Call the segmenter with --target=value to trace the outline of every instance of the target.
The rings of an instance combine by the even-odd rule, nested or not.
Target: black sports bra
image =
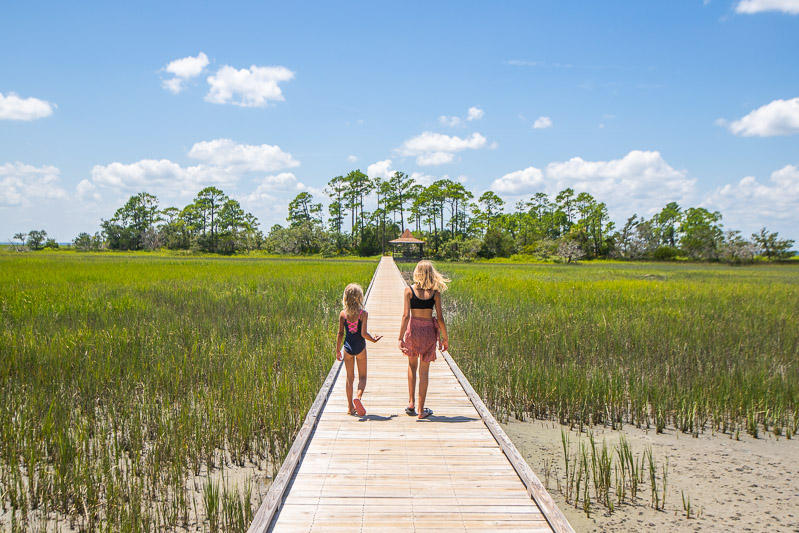
[[[435,294],[431,297],[427,299],[421,299],[417,297],[414,290],[411,285],[412,296],[410,302],[410,309],[433,309],[435,305]]]

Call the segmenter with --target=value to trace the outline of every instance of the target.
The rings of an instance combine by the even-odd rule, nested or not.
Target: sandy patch
[[[656,461],[662,465],[668,456],[668,482],[665,510],[657,511],[650,507],[649,483],[645,483],[636,504],[624,503],[611,514],[596,504],[589,519],[583,511],[568,503],[558,489],[557,477],[564,484],[564,457],[560,425],[552,422],[512,420],[502,426],[538,477],[547,485],[551,495],[576,531],[799,531],[799,441],[777,438],[770,434],[757,439],[742,435],[738,442],[725,434],[703,434],[696,438],[670,429],[659,435],[627,425],[623,430],[635,454],[641,454],[648,445]],[[609,447],[618,445],[620,432],[596,426],[593,430],[598,443],[605,438]],[[695,518],[688,519],[684,511],[681,490],[689,496]],[[569,432],[574,451],[581,436],[576,430]],[[548,468],[549,482],[544,478]]]

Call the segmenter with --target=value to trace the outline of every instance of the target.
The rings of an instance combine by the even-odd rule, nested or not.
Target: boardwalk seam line
[[[557,533],[574,533],[573,529],[546,489],[502,429],[448,352],[440,351],[455,376],[459,382],[492,435],[513,467],[522,482],[525,486],[529,495],[538,506],[550,526]],[[406,283],[397,265],[393,263],[396,271],[404,283]]]
[[[335,360],[304,421],[303,425],[295,438],[294,442],[272,483],[268,492],[248,529],[248,533],[260,533],[271,530],[273,520],[282,505],[285,498],[285,494],[299,462],[316,427],[319,416],[328,399],[341,367],[341,361]],[[365,295],[364,306],[368,300],[380,263],[378,262]]]

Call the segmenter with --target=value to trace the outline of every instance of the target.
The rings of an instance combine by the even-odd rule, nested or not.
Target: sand
[[[668,456],[668,489],[664,511],[656,511],[650,505],[649,484],[645,485],[636,504],[624,503],[610,515],[603,507],[595,505],[589,519],[582,510],[566,503],[564,495],[558,492],[556,476],[564,481],[564,458],[560,424],[551,422],[510,420],[503,428],[541,480],[546,484],[545,473],[549,469],[548,490],[576,531],[620,532],[625,531],[799,531],[799,439],[777,438],[770,434],[756,439],[741,434],[740,440],[731,439],[729,434],[700,434],[698,438],[668,429],[662,435],[626,426],[622,431],[626,435],[635,454],[641,454],[647,446],[651,446],[654,459],[662,465]],[[598,442],[605,438],[609,446],[618,444],[620,432],[596,426],[592,430]],[[689,496],[694,517],[687,519],[680,491]],[[573,451],[581,435],[574,429],[569,433]]]

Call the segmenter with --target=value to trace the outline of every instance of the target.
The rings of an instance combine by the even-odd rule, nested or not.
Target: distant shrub
[[[667,261],[674,260],[678,256],[678,252],[677,248],[670,246],[659,246],[653,253],[653,259],[663,261]]]

